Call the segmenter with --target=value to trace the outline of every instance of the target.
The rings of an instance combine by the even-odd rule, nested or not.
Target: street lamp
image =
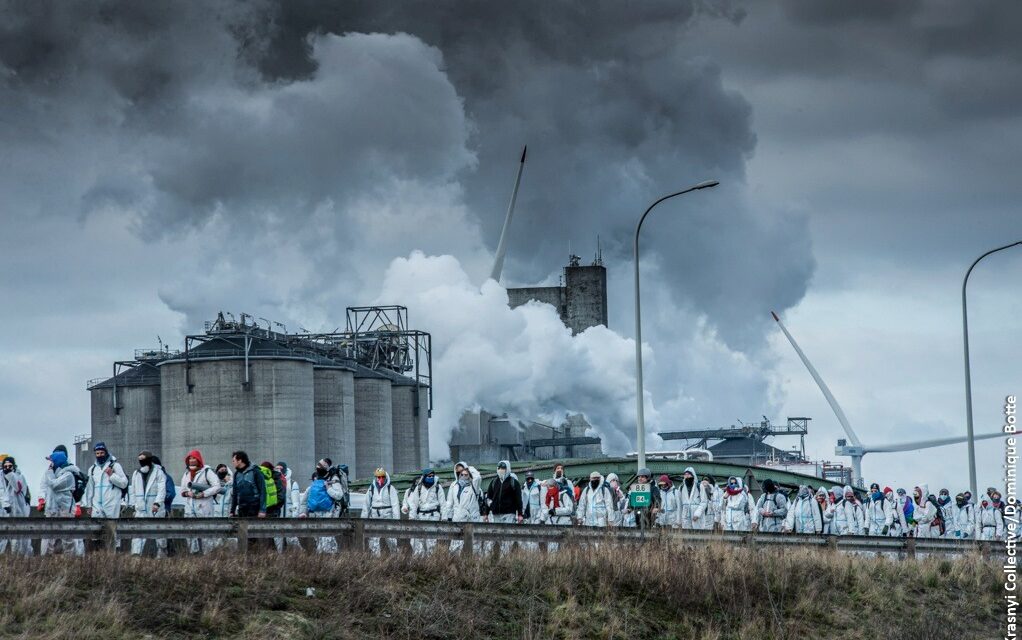
[[[663,196],[651,204],[640,218],[637,224],[634,239],[634,264],[635,310],[636,367],[637,409],[637,460],[639,469],[645,467],[644,393],[643,391],[641,318],[640,299],[639,261],[639,234],[644,220],[657,205],[666,200],[694,191],[717,186],[719,182],[715,180],[709,180],[683,190]]]
[[[976,470],[975,445],[973,422],[969,345],[967,309],[967,285],[969,277],[974,267],[984,258],[994,253],[1016,246],[1022,245],[1022,240],[987,251],[977,258],[971,265],[964,276],[962,288],[962,302],[963,324],[964,358],[968,447],[970,486],[974,498],[978,500]]]

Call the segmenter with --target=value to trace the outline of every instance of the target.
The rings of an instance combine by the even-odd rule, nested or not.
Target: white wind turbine
[[[862,443],[851,426],[843,410],[815,368],[776,314],[773,310],[771,314],[818,386],[852,444],[847,446],[844,440],[839,440],[838,445],[835,449],[835,455],[851,457],[853,473],[853,484],[860,487],[864,486],[861,467],[862,459],[867,453],[896,452],[911,451],[965,442],[969,440],[967,436],[960,436],[878,445]],[[976,434],[974,439],[987,439],[1007,436],[999,431],[998,433]]]

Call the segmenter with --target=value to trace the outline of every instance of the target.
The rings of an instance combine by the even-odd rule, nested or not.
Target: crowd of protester
[[[999,490],[990,487],[977,504],[968,490],[952,497],[946,488],[932,495],[926,485],[896,490],[873,483],[862,500],[852,486],[814,487],[803,485],[787,493],[769,478],[762,481],[760,497],[754,498],[741,478],[732,476],[719,486],[713,477],[699,477],[691,466],[676,479],[640,468],[632,488],[624,487],[617,474],[593,472],[576,485],[558,464],[550,478],[538,479],[533,471],[526,471],[522,482],[505,459],[485,486],[479,471],[462,460],[455,464],[453,477],[446,481],[427,468],[400,495],[385,468],[378,468],[364,495],[360,512],[361,518],[602,527],[631,527],[763,532],[780,534],[897,536],[993,540],[1005,539],[1004,504]],[[290,518],[332,518],[350,515],[349,469],[326,458],[319,460],[309,480],[300,484],[285,461],[253,463],[245,451],[234,451],[229,464],[207,465],[200,450],[191,450],[184,459],[186,470],[177,483],[152,451],[140,451],[130,474],[101,441],[94,445],[95,462],[84,470],[70,462],[66,446],[58,446],[47,456],[48,466],[39,485],[37,503],[33,505],[30,488],[12,456],[0,455],[0,516],[26,517],[34,507],[50,518],[120,518],[125,507],[130,507],[134,518],[169,518],[174,504],[183,506],[183,517]],[[82,540],[41,539],[40,553],[84,554],[85,546]],[[0,553],[32,555],[31,540],[0,536]],[[190,553],[206,553],[229,541],[195,537],[186,541]],[[268,543],[279,552],[300,546],[299,539],[282,535]],[[337,552],[336,537],[317,537],[314,548],[321,553]],[[436,540],[424,538],[411,540],[414,553],[430,553],[436,548]],[[378,554],[384,545],[396,549],[397,539],[369,538],[369,549]],[[142,554],[147,540],[134,538],[129,545],[132,554]],[[167,540],[153,540],[157,557],[168,555]],[[453,540],[449,548],[456,552],[462,543]]]

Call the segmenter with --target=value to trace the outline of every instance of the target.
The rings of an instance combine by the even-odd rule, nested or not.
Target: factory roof
[[[105,388],[136,386],[158,386],[160,382],[160,372],[154,364],[143,362],[129,368],[110,378],[91,380],[86,387],[90,390]]]
[[[731,438],[708,447],[715,459],[763,457],[769,458],[786,459],[799,456],[791,451],[780,449],[753,438]]]

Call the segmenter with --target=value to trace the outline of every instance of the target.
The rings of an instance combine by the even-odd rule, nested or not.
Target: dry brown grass
[[[245,558],[227,553],[158,561],[97,553],[85,558],[0,558],[4,579],[0,588],[0,636],[22,638],[251,638],[270,639],[383,638],[560,638],[843,639],[931,640],[998,637],[1001,596],[997,563],[976,558],[896,562],[874,557],[855,557],[810,550],[761,551],[722,547],[691,549],[650,545],[646,547],[564,551],[554,554],[513,554],[504,558],[383,557],[345,552],[337,556],[254,554]],[[317,589],[314,599],[304,595],[309,586]]]

